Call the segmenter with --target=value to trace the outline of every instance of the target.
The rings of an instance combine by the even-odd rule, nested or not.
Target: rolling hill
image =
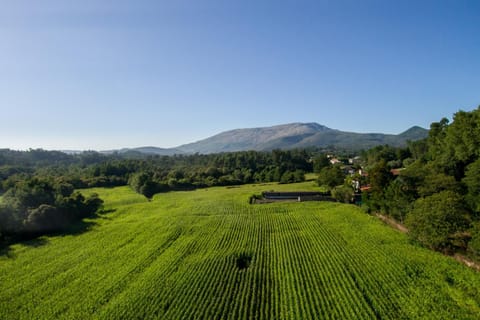
[[[428,130],[415,126],[402,133],[397,135],[376,133],[362,133],[346,132],[329,128],[325,126],[315,123],[292,123],[288,124],[268,127],[230,130],[196,142],[177,147],[176,149],[186,153],[212,153],[242,151],[249,150],[266,151],[274,149],[287,149],[313,147],[324,147],[333,146],[334,148],[356,150],[370,148],[379,145],[388,144],[394,146],[400,146],[405,145],[408,140],[417,140],[427,137]]]
[[[101,151],[107,154],[116,153],[133,156],[141,154],[158,155],[190,154],[197,153],[204,154],[253,150],[258,151],[269,151],[275,149],[289,149],[315,147],[320,148],[331,147],[337,149],[355,150],[368,149],[379,145],[404,146],[409,140],[413,141],[425,138],[428,134],[428,130],[415,126],[398,135],[377,133],[363,133],[347,132],[329,128],[317,123],[291,123],[275,126],[229,130],[198,141],[173,148],[161,148],[150,146],[134,148],[126,148],[115,150]]]

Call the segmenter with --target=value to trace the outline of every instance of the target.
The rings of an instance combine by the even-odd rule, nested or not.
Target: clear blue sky
[[[0,12],[0,147],[21,149],[41,147],[47,149],[105,149],[148,145],[170,147],[198,140],[228,129],[264,126],[294,122],[316,122],[341,131],[399,133],[414,125],[426,127],[444,117],[451,117],[458,109],[471,110],[480,105],[480,1],[383,1],[323,1],[177,0],[173,1],[71,0],[4,0]]]

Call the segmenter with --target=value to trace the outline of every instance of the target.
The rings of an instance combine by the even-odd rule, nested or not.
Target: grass
[[[268,190],[317,190],[313,181],[290,185],[252,185],[235,188],[215,188],[157,194],[150,202],[127,187],[85,190],[86,194],[96,192],[105,200],[105,213],[90,222],[94,224],[89,231],[80,234],[41,238],[37,245],[17,244],[11,247],[9,256],[0,256],[0,319],[7,319],[320,319],[478,319],[480,312],[480,275],[451,259],[412,244],[407,237],[353,206],[334,203],[320,202],[248,205],[249,195]]]

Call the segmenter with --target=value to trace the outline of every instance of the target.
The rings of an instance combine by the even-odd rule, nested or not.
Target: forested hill
[[[368,149],[380,145],[387,144],[393,146],[405,146],[408,140],[415,141],[425,138],[428,134],[428,130],[418,127],[413,127],[403,133],[396,135],[373,133],[362,133],[346,132],[329,128],[316,123],[294,123],[269,127],[230,130],[194,143],[183,145],[176,148],[184,153],[212,153],[242,151],[248,150],[267,151],[275,149],[289,149],[315,147],[320,148],[331,146],[337,149],[352,150]]]

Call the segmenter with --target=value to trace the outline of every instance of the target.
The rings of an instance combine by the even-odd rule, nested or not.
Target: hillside
[[[128,155],[134,156],[137,154],[141,154],[160,155],[169,156],[183,153],[182,151],[175,148],[162,148],[150,146],[144,146],[146,147],[128,148],[123,148],[119,150],[112,150],[102,151],[102,153],[106,154],[110,154],[117,153],[126,156],[130,156]]]
[[[66,234],[46,237],[10,247],[0,255],[0,319],[361,319],[478,319],[480,299],[480,275],[450,258],[412,244],[406,236],[386,226],[354,206],[331,203],[292,203],[261,205],[247,205],[249,195],[266,190],[313,190],[312,182],[289,185],[264,185],[206,189],[190,192],[174,192],[156,195],[151,202],[126,187],[89,190],[85,193],[97,192],[105,201],[106,213],[85,221],[83,227]]]
[[[269,127],[230,130],[196,142],[180,146],[175,148],[186,153],[214,153],[251,150],[262,151],[266,151],[274,149],[287,149],[313,147],[327,147],[332,146],[339,149],[347,149],[352,150],[367,149],[379,145],[388,144],[392,146],[404,146],[408,140],[417,140],[427,137],[428,130],[418,127],[414,127],[400,134],[396,135],[373,133],[362,133],[346,132],[329,128],[315,123],[294,123]]]
[[[289,149],[315,147],[321,148],[330,147],[355,151],[362,149],[368,149],[380,145],[388,144],[392,146],[404,146],[408,140],[414,141],[425,138],[428,134],[428,130],[415,126],[400,134],[396,135],[376,133],[363,133],[347,132],[329,128],[317,123],[293,123],[268,127],[237,129],[226,131],[196,142],[182,145],[175,148],[160,148],[152,146],[101,151],[106,154],[118,153],[127,156],[132,156],[144,154],[157,155],[191,154],[196,153],[204,154],[253,150],[258,151],[269,151],[275,149]]]

